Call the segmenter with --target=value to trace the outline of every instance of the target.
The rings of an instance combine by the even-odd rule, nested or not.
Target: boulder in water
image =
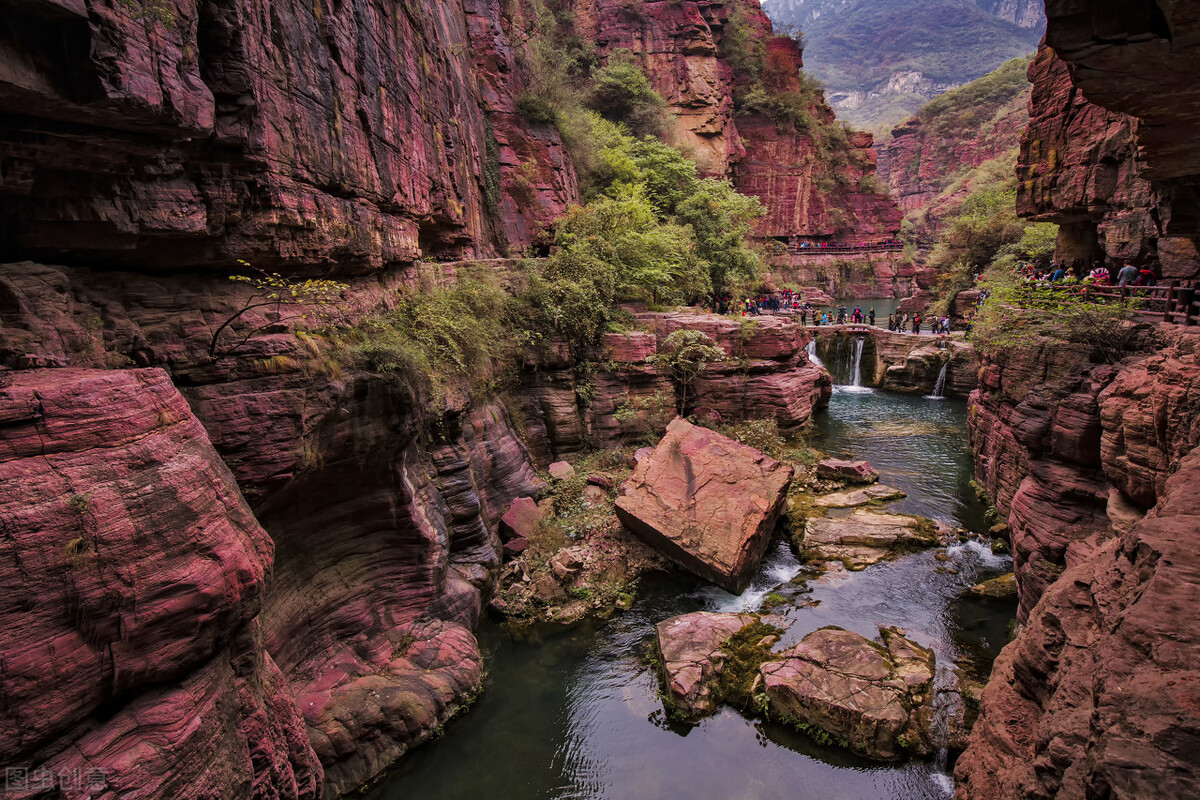
[[[822,479],[842,481],[851,483],[868,484],[876,482],[879,478],[879,474],[868,462],[837,459],[826,459],[817,464],[817,476]]]
[[[803,538],[803,545],[806,555],[828,561],[841,560],[853,569],[860,569],[884,559],[898,551],[937,546],[940,542],[936,524],[929,520],[906,515],[885,513],[860,509],[846,517],[812,519],[807,522]]]
[[[721,645],[743,629],[758,622],[758,617],[751,614],[696,612],[675,617],[659,623],[656,627],[657,643],[662,660],[662,677],[666,690],[666,699],[675,710],[688,717],[698,717],[714,712],[718,703],[712,687],[725,665],[727,656]]]
[[[985,597],[1002,599],[1007,598],[1015,599],[1018,595],[1018,587],[1014,573],[1010,572],[995,578],[982,582],[971,587],[972,592]]]
[[[621,522],[639,538],[684,567],[730,591],[741,592],[762,559],[782,508],[793,471],[758,450],[676,417],[652,454],[643,458],[621,488],[615,511]]]
[[[880,484],[865,487],[865,488],[821,496],[814,501],[814,506],[826,508],[849,508],[878,502],[879,503],[902,498],[906,496],[903,490]]]
[[[809,634],[798,644],[780,654],[783,659],[764,663],[760,668],[759,690],[765,699],[768,713],[807,731],[820,741],[827,737],[867,757],[886,760],[932,752],[932,685],[935,661],[933,652],[907,639],[898,628],[881,628],[882,645],[850,631],[830,626]]]

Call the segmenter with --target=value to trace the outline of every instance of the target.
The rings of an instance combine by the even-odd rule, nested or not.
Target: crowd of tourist
[[[1140,268],[1129,262],[1117,269],[1098,260],[1093,262],[1090,269],[1079,262],[1069,265],[1064,262],[1040,265],[1029,263],[1023,263],[1018,266],[1019,273],[1026,281],[1038,281],[1052,283],[1078,283],[1102,286],[1139,287],[1151,287],[1157,285],[1158,277],[1153,268],[1146,264]]]
[[[789,249],[841,251],[900,248],[904,245],[897,237],[883,240],[858,242],[820,241],[794,241],[789,244]]]
[[[706,310],[722,314],[749,316],[784,314],[798,317],[802,325],[822,326],[852,324],[876,325],[877,317],[875,307],[870,307],[865,310],[859,305],[851,309],[845,304],[821,309],[804,300],[800,292],[787,289],[775,292],[737,298],[727,294],[711,296],[706,306]],[[910,333],[919,335],[926,331],[932,334],[949,335],[951,328],[951,322],[948,316],[923,318],[919,313],[911,314],[888,313],[887,326],[888,331]],[[981,293],[980,306],[987,293]]]

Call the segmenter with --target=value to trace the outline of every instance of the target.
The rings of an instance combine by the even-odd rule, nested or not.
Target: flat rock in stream
[[[675,617],[661,622],[656,626],[657,642],[662,659],[662,676],[668,702],[688,717],[700,717],[716,711],[716,701],[713,696],[712,685],[727,661],[721,644],[743,629],[759,621],[757,616],[750,614],[696,612]]]
[[[798,644],[781,653],[782,660],[764,662],[759,671],[759,689],[766,698],[769,715],[811,731],[818,730],[852,750],[871,758],[886,760],[931,752],[932,690],[935,662],[934,652],[908,640],[898,628],[881,628],[882,645],[850,631],[830,626],[809,634]]]
[[[782,509],[793,470],[752,447],[676,417],[653,453],[640,460],[632,475],[622,484],[615,511],[621,522],[641,540],[684,567],[736,594],[746,586],[761,560]]]
[[[878,502],[884,502],[902,498],[907,495],[901,489],[879,484],[863,488],[849,491],[834,493],[817,498],[814,503],[815,506],[828,508],[848,508]]]
[[[860,569],[883,560],[895,552],[936,546],[940,544],[936,525],[931,521],[912,516],[859,509],[846,517],[810,519],[806,525],[803,541],[806,555],[829,561],[841,560],[854,569]]]
[[[824,459],[817,464],[817,478],[860,484],[870,484],[878,480],[879,474],[868,462],[839,459]]]

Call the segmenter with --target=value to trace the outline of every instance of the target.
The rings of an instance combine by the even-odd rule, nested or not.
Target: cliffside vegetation
[[[774,120],[778,127],[807,135],[815,141],[831,175],[842,176],[855,151],[848,139],[849,128],[824,109],[824,87],[818,80],[803,71],[796,73],[794,61],[788,54],[768,49],[751,24],[747,12],[739,5],[730,8],[729,17],[720,44],[721,55],[738,76],[733,95],[735,109],[738,114],[760,114]],[[799,32],[792,34],[800,48],[804,47]],[[859,185],[860,190],[871,191],[871,185]]]
[[[925,264],[938,271],[936,313],[946,313],[956,294],[973,286],[974,276],[990,269],[1015,272],[1017,261],[1048,258],[1054,253],[1057,225],[1031,222],[1018,218],[1015,209],[1016,187],[1015,168],[1016,150],[1003,157],[986,162],[961,177],[943,191],[943,196],[962,195],[961,202],[941,219],[939,238]]]

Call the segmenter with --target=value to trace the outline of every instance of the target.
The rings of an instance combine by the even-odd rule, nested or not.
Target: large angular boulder
[[[721,645],[744,628],[759,621],[756,615],[707,612],[696,612],[665,620],[656,626],[657,642],[662,661],[662,677],[666,690],[666,699],[675,710],[689,717],[700,717],[716,710],[716,699],[713,694],[712,685],[721,672],[727,657]]]
[[[760,562],[783,505],[793,471],[763,453],[706,428],[697,427],[678,417],[668,426],[666,434],[651,455],[642,459],[620,490],[615,510],[622,523],[641,539],[682,566],[732,592],[741,592]]]
[[[499,532],[502,539],[507,542],[517,539],[528,539],[534,532],[551,509],[546,503],[541,506],[531,497],[518,497],[512,501],[508,509],[500,521]]]
[[[856,569],[876,563],[897,552],[936,546],[940,543],[936,524],[921,518],[900,514],[882,513],[859,508],[847,517],[809,519],[806,525],[803,541],[806,556],[828,561],[841,560]]]
[[[782,654],[782,660],[765,662],[760,668],[759,689],[765,697],[769,714],[814,732],[821,731],[848,748],[870,758],[893,760],[907,754],[931,753],[932,687],[935,663],[933,652],[909,640],[896,628],[881,628],[882,645],[851,631],[832,627],[816,631]]]

